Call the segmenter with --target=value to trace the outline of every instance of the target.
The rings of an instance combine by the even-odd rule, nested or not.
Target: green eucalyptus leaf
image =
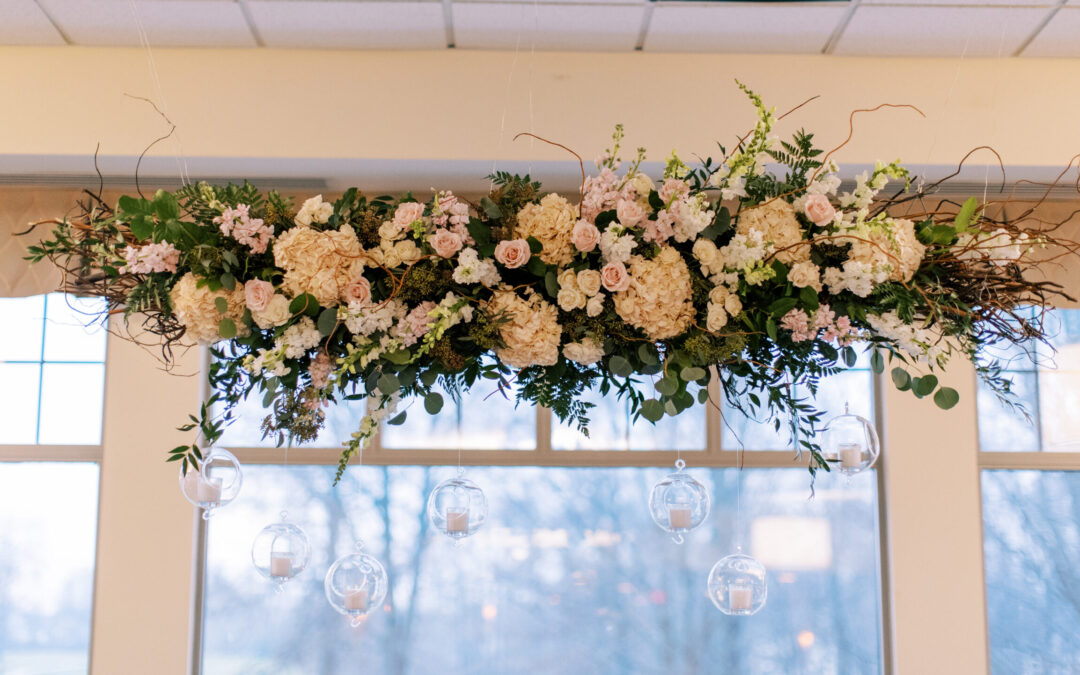
[[[442,395],[436,392],[430,392],[424,399],[424,409],[431,415],[436,415],[443,409],[444,401]]]
[[[707,372],[704,368],[696,367],[683,368],[680,373],[680,377],[685,381],[688,382],[700,380],[707,376]]]
[[[237,333],[237,329],[234,321],[229,318],[223,318],[219,323],[219,334],[222,338],[229,339],[236,337]]]
[[[384,372],[378,379],[378,388],[382,394],[390,395],[400,390],[400,383],[397,377],[391,373]]]
[[[937,406],[944,410],[948,410],[954,407],[959,402],[959,394],[955,389],[948,387],[941,387],[934,396],[934,401]]]
[[[656,390],[661,394],[669,397],[674,395],[679,390],[679,382],[675,377],[668,375],[657,382],[655,386]]]
[[[634,371],[633,367],[627,359],[619,355],[613,355],[609,361],[608,366],[612,373],[621,377],[629,377]]]
[[[406,421],[407,411],[403,411],[394,417],[387,421],[387,424],[393,426],[398,426],[402,424]]]
[[[901,391],[905,391],[911,387],[911,377],[909,373],[901,367],[895,367],[891,372],[891,378],[896,388]]]
[[[933,392],[938,383],[938,378],[931,374],[929,374],[919,378],[917,387],[913,385],[916,393],[921,397],[926,396]]]
[[[656,365],[660,363],[659,357],[656,352],[655,346],[647,343],[642,343],[637,350],[638,357],[645,365]]]
[[[526,238],[530,251],[531,255],[537,255],[542,251],[543,247],[542,243],[534,236],[530,236]]]
[[[228,311],[228,305],[227,300],[223,297],[217,296],[214,300],[215,307],[219,313],[224,314]]]
[[[337,325],[337,310],[334,308],[328,308],[323,310],[319,315],[317,323],[317,327],[321,335],[328,336],[332,333]]]
[[[658,399],[647,399],[642,404],[640,410],[640,415],[650,422],[655,423],[661,419],[664,415],[664,406]]]
[[[875,348],[872,352],[870,360],[870,364],[873,372],[880,375],[884,372],[884,359],[880,350]]]

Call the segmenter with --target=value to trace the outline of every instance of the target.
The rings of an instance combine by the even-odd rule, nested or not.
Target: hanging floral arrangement
[[[756,127],[731,150],[692,169],[673,153],[657,181],[641,171],[643,148],[621,173],[621,127],[574,199],[548,192],[528,176],[494,173],[491,192],[474,204],[445,190],[430,197],[369,197],[352,188],[330,203],[315,195],[297,208],[275,192],[263,193],[250,185],[190,185],[152,197],[122,196],[114,207],[92,197],[78,218],[57,220],[51,237],[31,249],[31,260],[51,259],[66,271],[64,290],[107,297],[109,309],[143,317],[144,327],[161,336],[166,354],[180,341],[212,345],[211,398],[183,429],[199,431],[212,445],[242,399],[258,395],[268,411],[262,430],[279,441],[312,441],[323,423],[326,404],[366,399],[367,413],[343,449],[337,477],[380,427],[405,421],[401,401],[420,397],[428,414],[440,411],[443,391],[454,397],[484,382],[525,404],[545,406],[587,435],[591,405],[582,396],[590,389],[625,400],[634,415],[653,422],[712,401],[710,384],[738,411],[786,424],[813,472],[830,467],[816,440],[823,416],[812,400],[820,381],[856,364],[856,347],[870,348],[872,369],[881,374],[889,360],[893,383],[948,410],[959,397],[931,374],[953,357],[971,359],[989,388],[1008,399],[1010,384],[995,364],[977,361],[983,346],[1044,338],[1038,311],[1065,293],[1052,282],[1031,280],[1031,247],[1075,248],[1050,233],[984,214],[976,199],[894,214],[923,195],[909,192],[911,177],[900,163],[879,163],[843,192],[834,162],[802,131],[784,143],[771,134],[776,114],[744,86],[759,115]],[[196,442],[170,451],[168,459],[198,466],[203,451]],[[916,378],[907,368],[915,363],[926,373]]]

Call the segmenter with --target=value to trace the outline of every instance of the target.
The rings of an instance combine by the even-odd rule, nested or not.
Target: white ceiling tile
[[[1022,52],[1022,56],[1059,57],[1080,57],[1080,7],[1066,7],[1058,11],[1049,23],[1040,32],[1026,49]]]
[[[994,7],[958,7],[871,6],[861,5],[854,13],[835,50],[835,54],[876,56],[979,57],[1011,56],[1034,31],[1047,14],[1046,8]]]
[[[289,0],[250,0],[249,6],[256,28],[268,47],[307,48],[417,49],[446,47],[446,36],[442,5],[437,2],[380,1],[360,2]]]
[[[33,0],[4,0],[0,5],[0,44],[7,45],[64,45],[64,39]]]
[[[908,7],[923,5],[924,6],[955,6],[959,5],[968,6],[1017,6],[1050,7],[1058,4],[1058,0],[862,0],[862,4],[885,5]]]
[[[456,45],[461,48],[590,51],[631,51],[636,45],[645,11],[644,4],[600,4],[498,3],[454,2],[452,9]]]
[[[42,5],[76,45],[137,46],[141,44],[138,27],[141,23],[151,47],[251,47],[256,43],[235,0],[150,0],[133,3],[138,19],[133,11],[133,4],[127,0],[40,0]]]
[[[760,5],[715,3],[695,5],[656,5],[644,44],[644,51],[756,53],[820,53],[847,10],[847,3],[829,3]]]

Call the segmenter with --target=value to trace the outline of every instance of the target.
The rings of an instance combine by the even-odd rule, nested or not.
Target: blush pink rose
[[[645,210],[635,201],[622,199],[618,201],[616,208],[617,217],[620,224],[626,227],[637,227],[646,216]]]
[[[595,249],[599,242],[601,237],[600,231],[594,224],[586,220],[582,219],[577,222],[574,227],[572,233],[572,243],[580,252],[589,252]]]
[[[370,283],[364,276],[359,276],[347,285],[343,292],[343,298],[348,303],[356,303],[362,306],[367,305],[371,303],[371,290]]]
[[[611,261],[601,271],[601,278],[604,288],[608,291],[613,293],[627,290],[630,286],[631,278],[623,263],[619,261]]]
[[[835,209],[827,197],[822,194],[811,194],[806,197],[804,204],[804,210],[808,218],[818,226],[824,226],[832,222],[835,217],[836,213]]]
[[[424,208],[423,204],[416,202],[406,202],[398,206],[395,212],[393,222],[398,228],[403,230],[408,228],[414,222],[422,218]]]
[[[274,294],[274,286],[269,282],[261,280],[248,280],[244,286],[245,304],[252,312],[262,311],[267,308]]]
[[[429,243],[438,256],[445,258],[450,258],[462,248],[463,244],[462,238],[458,233],[444,229],[438,229],[429,239]]]
[[[531,256],[531,251],[528,242],[522,238],[510,241],[502,241],[498,243],[495,249],[494,255],[497,261],[509,269],[514,269],[522,266],[527,263]]]

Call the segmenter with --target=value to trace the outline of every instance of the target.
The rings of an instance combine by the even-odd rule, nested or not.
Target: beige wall
[[[888,111],[857,119],[857,135],[840,159],[863,163],[902,156],[908,163],[954,165],[971,147],[994,144],[1010,165],[1062,166],[1080,149],[1080,127],[1072,122],[1080,105],[1080,88],[1064,84],[1080,81],[1080,60],[892,59],[741,55],[506,53],[456,50],[421,52],[154,49],[157,84],[146,51],[138,49],[0,47],[0,90],[7,94],[0,125],[0,154],[92,153],[99,140],[105,155],[136,155],[163,131],[163,122],[144,104],[124,94],[156,98],[177,125],[183,152],[188,156],[257,157],[565,160],[567,154],[539,143],[510,140],[515,132],[531,130],[577,149],[589,160],[603,147],[616,121],[626,124],[629,145],[650,147],[653,159],[662,159],[673,147],[686,154],[713,152],[715,139],[729,143],[751,125],[754,113],[733,83],[739,77],[782,111],[816,94],[822,96],[783,123],[784,134],[805,125],[826,145],[838,144],[847,133],[848,111],[881,103],[909,103],[923,109],[926,119],[910,111]],[[174,155],[181,146],[170,141],[156,151]]]

